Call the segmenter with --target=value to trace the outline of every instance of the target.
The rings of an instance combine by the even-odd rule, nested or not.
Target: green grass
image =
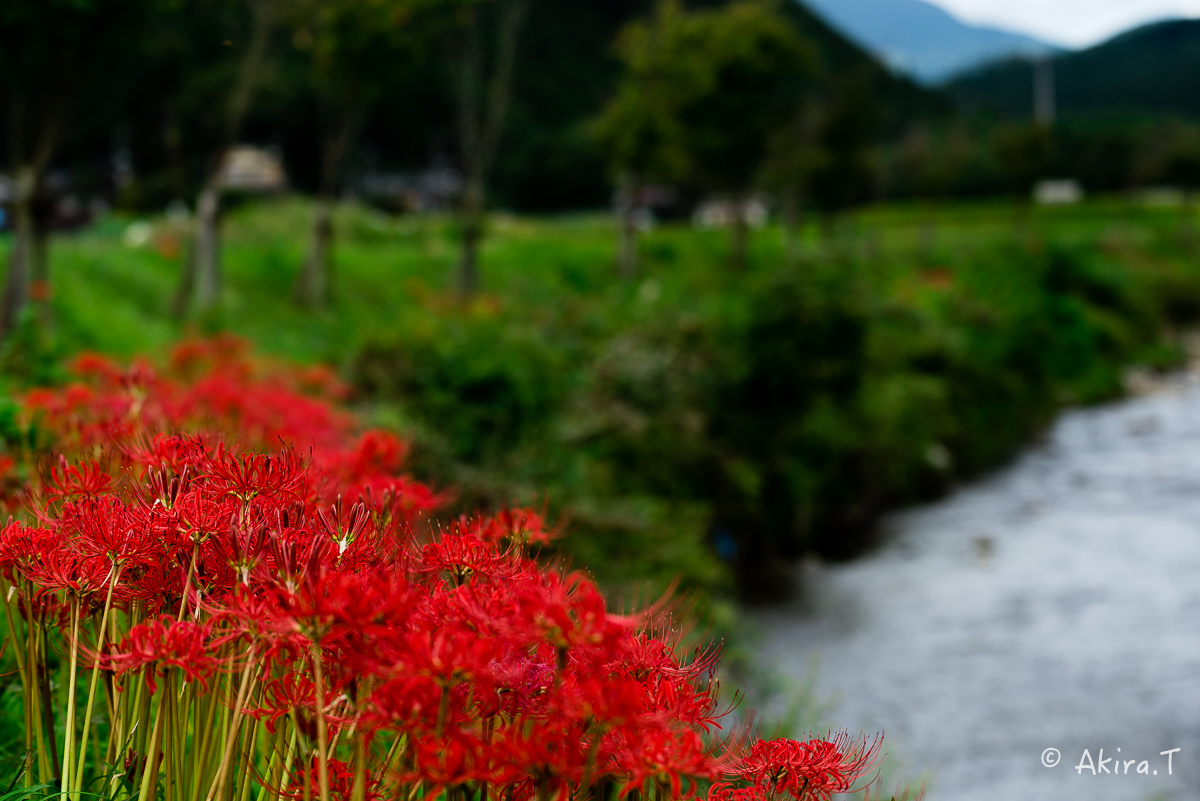
[[[51,251],[57,341],[64,352],[95,350],[122,356],[159,351],[190,330],[229,329],[251,340],[263,351],[307,362],[344,363],[363,341],[452,304],[457,248],[453,223],[444,219],[394,219],[360,206],[344,206],[339,214],[335,306],[318,314],[295,307],[291,289],[308,240],[308,204],[291,198],[242,206],[229,212],[224,229],[225,290],[221,312],[209,320],[175,319],[170,310],[181,262],[164,240],[185,241],[186,232],[160,219],[150,219],[155,231],[152,241],[137,248],[122,244],[122,233],[134,219],[118,214],[82,232],[54,237]],[[483,251],[485,307],[518,306],[534,311],[573,299],[587,302],[639,297],[615,281],[613,223],[604,214],[530,220],[496,215]],[[1075,207],[1032,210],[1027,226],[1035,234],[1064,243],[1102,241],[1115,250],[1127,249],[1138,258],[1181,258],[1159,242],[1170,239],[1178,224],[1175,210],[1140,208],[1118,200],[1104,200]],[[827,246],[814,223],[805,230],[802,255],[807,260],[827,259],[851,249],[865,262],[904,261],[880,277],[902,293],[929,213],[919,207],[895,205],[869,209],[843,224],[846,242]],[[725,261],[726,233],[719,231],[697,232],[686,226],[665,226],[643,237],[642,250],[647,277],[663,285],[646,289],[641,298],[660,290],[699,293],[715,284],[712,273]],[[1017,227],[1010,203],[983,202],[939,208],[934,215],[937,231],[934,254],[918,261],[949,266],[1014,239]],[[754,235],[752,262],[777,263],[783,253],[781,232],[773,227]],[[7,257],[8,237],[0,237],[0,258]]]
[[[219,312],[206,320],[170,314],[186,231],[155,219],[150,242],[133,248],[122,241],[132,219],[118,215],[79,233],[53,240],[55,342],[59,353],[157,354],[189,331],[230,330],[250,340],[259,352],[343,368],[370,420],[398,428],[415,441],[412,469],[438,486],[455,488],[463,509],[516,503],[543,506],[572,533],[563,550],[611,587],[656,586],[678,575],[686,587],[717,588],[736,572],[745,587],[767,589],[781,582],[781,564],[806,552],[842,557],[861,548],[880,512],[935,495],[1007,458],[1066,404],[1098,401],[1121,392],[1121,369],[1135,363],[1163,369],[1178,361],[1177,329],[1200,321],[1200,247],[1175,210],[1140,207],[1119,198],[1101,198],[1075,207],[1018,209],[1004,201],[873,206],[841,222],[830,237],[814,220],[805,226],[796,264],[787,264],[779,227],[756,231],[745,273],[727,267],[728,233],[664,224],[641,239],[642,277],[629,285],[616,280],[614,221],[602,214],[536,219],[494,215],[482,255],[484,293],[464,308],[455,297],[456,237],[451,219],[391,218],[357,204],[339,211],[334,305],[318,313],[295,306],[291,289],[308,239],[308,204],[294,198],[241,205],[229,211],[224,225],[225,290]],[[736,545],[732,572],[715,558],[723,536]]]

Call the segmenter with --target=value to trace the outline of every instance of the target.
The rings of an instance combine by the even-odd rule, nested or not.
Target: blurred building
[[[727,228],[733,225],[740,211],[742,218],[749,227],[757,230],[765,227],[769,219],[769,206],[766,196],[754,195],[740,203],[727,198],[711,198],[700,203],[694,211],[692,220],[695,227],[701,229]]]
[[[85,203],[82,198],[85,194],[85,187],[72,172],[56,170],[48,174],[41,192],[34,202],[33,213],[36,219],[42,220],[50,231],[66,231],[75,230],[91,223],[94,218],[101,215],[95,202]],[[0,174],[0,231],[12,230],[14,222],[14,206],[16,199],[16,181],[7,175]]]
[[[416,213],[421,214],[446,212],[452,209],[463,186],[463,177],[456,169],[439,165],[417,173],[371,171],[365,172],[352,182],[353,190],[369,203],[395,213]]]
[[[252,193],[273,193],[285,191],[288,184],[280,155],[277,150],[245,145],[239,145],[230,149],[223,157],[217,180],[222,189]]]
[[[1071,179],[1054,179],[1039,181],[1035,186],[1033,192],[1033,198],[1038,205],[1071,205],[1081,202],[1084,197],[1084,190],[1078,181]]]
[[[15,182],[7,175],[0,174],[0,231],[5,231],[10,229],[11,225],[11,205],[15,197]]]

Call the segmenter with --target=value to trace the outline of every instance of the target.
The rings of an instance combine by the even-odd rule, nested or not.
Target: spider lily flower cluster
[[[430,524],[441,496],[399,472],[405,449],[386,433],[354,434],[353,420],[333,407],[338,387],[326,377],[281,371],[264,377],[234,343],[218,341],[182,348],[169,377],[141,365],[124,370],[92,357],[76,366],[90,382],[29,395],[24,403],[39,426],[53,434],[55,458],[27,468],[23,488],[6,499],[18,516],[0,530],[0,570],[9,648],[24,700],[23,784],[63,797],[185,801],[431,799],[497,801],[604,798],[821,799],[852,789],[878,758],[879,741],[848,738],[760,741],[722,733],[714,682],[715,648],[682,656],[678,632],[661,609],[627,617],[611,614],[590,579],[542,566],[530,553],[549,536],[538,515],[525,511]]]

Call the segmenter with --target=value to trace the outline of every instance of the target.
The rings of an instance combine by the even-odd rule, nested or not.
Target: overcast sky
[[[1073,47],[1091,45],[1138,24],[1169,17],[1200,17],[1200,0],[928,0],[968,22],[991,25],[1033,35],[1051,42]]]

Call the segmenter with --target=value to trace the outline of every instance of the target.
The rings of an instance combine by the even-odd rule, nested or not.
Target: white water
[[[1123,801],[1131,799],[1200,799],[1200,389],[1195,378],[1180,378],[1166,391],[1108,406],[1066,413],[1046,438],[1008,469],[939,503],[893,517],[884,547],[852,564],[802,568],[802,596],[789,605],[749,615],[763,630],[765,656],[782,672],[801,678],[818,656],[817,693],[840,701],[825,718],[853,730],[885,731],[891,747],[911,771],[930,776],[929,801]],[[1147,759],[1158,775],[1102,774],[1074,770],[1086,747],[1093,758]],[[1057,768],[1042,767],[1042,751],[1055,746],[1063,755]],[[1175,747],[1172,776],[1160,752]]]

